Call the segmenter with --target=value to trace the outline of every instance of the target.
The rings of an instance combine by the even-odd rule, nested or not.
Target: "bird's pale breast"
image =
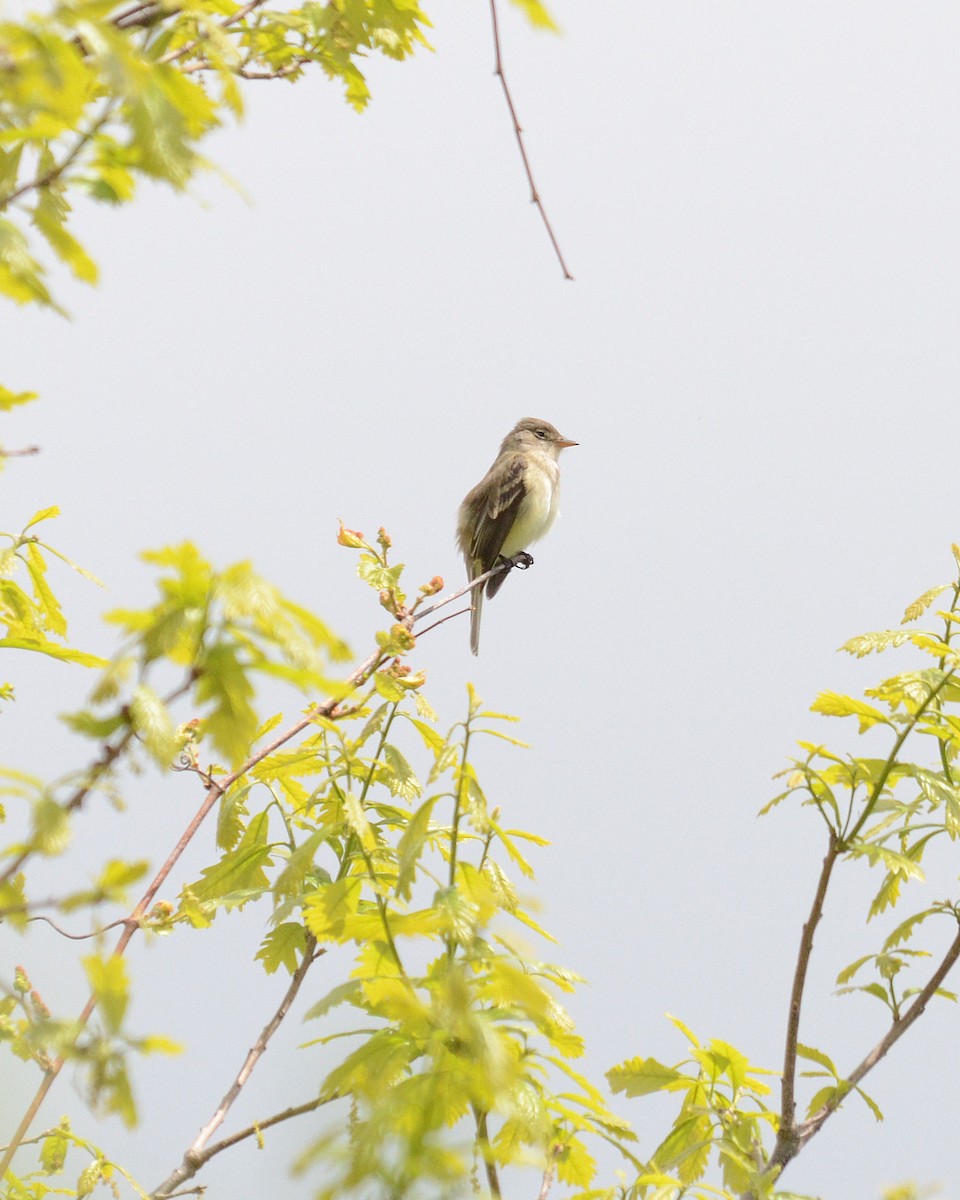
[[[546,535],[556,518],[559,500],[559,467],[554,459],[543,454],[529,455],[524,478],[525,494],[514,523],[504,542],[501,552],[504,557],[509,557],[526,548],[532,543]]]

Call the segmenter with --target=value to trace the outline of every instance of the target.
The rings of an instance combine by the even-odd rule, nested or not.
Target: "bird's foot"
[[[524,571],[534,564],[534,560],[532,555],[525,551],[521,551],[513,556],[513,565]]]

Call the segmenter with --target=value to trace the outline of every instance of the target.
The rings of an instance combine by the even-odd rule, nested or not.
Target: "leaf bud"
[[[442,577],[438,575],[433,577],[429,582],[420,586],[419,591],[425,596],[431,596],[440,592],[444,586],[444,581]]]
[[[337,539],[338,544],[350,548],[364,548],[365,544],[362,532],[349,529],[340,521]]]
[[[412,632],[404,625],[398,623],[391,627],[390,634],[394,644],[403,651],[412,650],[416,644],[416,639]]]
[[[15,966],[15,972],[13,986],[16,991],[25,994],[31,990],[31,984],[24,968],[19,964]]]
[[[35,1013],[42,1018],[49,1018],[50,1012],[48,1008],[45,1004],[40,995],[36,990],[32,990],[30,994],[30,999]]]
[[[392,540],[386,531],[384,527],[380,527],[378,531],[377,540],[384,551],[388,549],[392,546]]]
[[[385,588],[380,590],[379,595],[379,601],[382,607],[383,607],[396,616],[398,607],[395,588]]]

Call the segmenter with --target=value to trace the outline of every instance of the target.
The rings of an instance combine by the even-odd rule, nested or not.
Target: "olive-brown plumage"
[[[457,540],[471,580],[491,569],[502,558],[511,558],[548,532],[557,515],[559,498],[559,455],[563,448],[579,444],[565,438],[548,422],[535,418],[525,418],[518,423],[502,442],[498,456],[483,480],[468,493],[460,507],[457,530]],[[473,591],[470,644],[473,653],[478,654],[483,587]],[[507,575],[505,571],[489,579],[485,586],[486,595],[492,598],[501,587]]]

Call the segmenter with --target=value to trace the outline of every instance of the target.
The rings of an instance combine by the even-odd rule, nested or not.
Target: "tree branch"
[[[99,758],[92,765],[84,782],[62,806],[63,813],[70,813],[80,808],[100,780],[120,757],[136,735],[136,731],[128,719],[127,727],[117,742],[103,744]],[[18,873],[23,864],[35,850],[29,844],[0,874],[0,885],[6,883]],[[186,681],[163,699],[164,705],[169,705],[188,691],[196,679],[196,671],[191,671]],[[0,1171],[0,1179],[4,1172]]]
[[[211,1136],[223,1122],[266,1049],[269,1042],[288,1013],[310,967],[317,958],[315,937],[308,935],[302,959],[279,1006],[248,1053],[240,1070],[211,1118],[185,1153],[181,1164],[151,1194],[152,1200],[168,1197],[178,1187],[197,1173],[211,1155],[203,1153]]]
[[[310,1112],[341,1098],[339,1092],[328,1096],[320,1097],[298,1106],[291,1107],[266,1119],[256,1122],[235,1134],[221,1140],[208,1147],[199,1157],[200,1161],[197,1170],[218,1154],[253,1136],[258,1136],[264,1130],[290,1119]],[[168,1200],[171,1193],[165,1193]]]
[[[511,558],[498,561],[491,569],[473,578],[467,585],[444,597],[424,609],[411,613],[414,625],[425,617],[459,599],[465,595],[481,587],[492,577],[503,572],[508,571],[521,564],[533,565],[533,559],[526,551],[520,551]]]
[[[234,13],[223,18],[219,23],[221,28],[226,28],[244,19],[267,0],[250,0]],[[169,52],[161,57],[157,62],[164,63],[170,63],[175,62],[189,54],[206,39],[201,35],[177,49]]]
[[[55,165],[41,175],[25,183],[5,196],[0,196],[0,212],[27,193],[50,185],[58,180],[70,167],[84,148],[107,122],[118,102],[117,98],[111,98],[106,102],[100,115],[85,132],[81,134],[60,163]]]
[[[490,7],[495,56],[495,75],[499,78],[510,115],[524,168],[531,191],[531,200],[538,210],[563,273],[564,278],[573,282],[574,278],[568,268],[537,188],[523,138],[523,133],[505,74],[503,68],[497,6],[497,0],[490,0]]]
[[[228,790],[257,764],[305,730],[320,716],[335,719],[351,710],[343,704],[346,697],[364,683],[389,656],[377,648],[346,679],[342,695],[312,706],[302,718],[254,753],[239,767],[221,779],[204,776],[207,795],[130,915],[121,922],[123,928],[111,957],[119,957],[123,955],[158,892],[213,807]],[[60,1056],[46,1070],[17,1130],[0,1159],[0,1179],[4,1175],[65,1062]],[[64,807],[68,812],[78,807],[99,778],[120,755],[134,735],[132,727],[127,729],[119,742],[106,746],[86,782]],[[462,588],[418,613],[409,613],[403,620],[409,628],[419,619],[484,584],[491,576],[510,569],[530,558],[522,552],[511,559],[500,562]],[[96,1006],[96,999],[90,996],[75,1025],[78,1033],[88,1022]],[[192,673],[188,682],[164,700],[168,704],[189,688],[195,677]],[[1,883],[18,869],[27,852],[0,877]],[[264,0],[254,0],[233,16],[235,20],[258,5]]]
[[[960,956],[960,933],[958,933],[935,972],[909,1008],[897,1019],[893,1021],[887,1032],[849,1075],[845,1082],[855,1087],[889,1051],[923,1013],[929,1001],[933,997]],[[798,1144],[797,1151],[813,1137],[838,1107],[843,1097],[838,1097],[826,1104],[797,1129]]]
[[[762,1173],[785,1166],[798,1152],[799,1142],[796,1124],[796,1076],[801,1008],[806,979],[813,948],[814,934],[822,916],[826,894],[834,866],[840,852],[840,844],[832,830],[829,834],[830,842],[822,864],[815,894],[808,918],[803,928],[793,980],[785,1041],[783,1073],[781,1088],[781,1110],[779,1127],[775,1146]]]
[[[366,658],[347,678],[343,697],[333,697],[321,704],[315,705],[299,720],[265,746],[253,754],[239,767],[221,780],[207,779],[207,795],[175,846],[132,912],[123,922],[123,929],[111,956],[118,957],[123,955],[157,893],[214,805],[231,786],[258,763],[312,724],[318,715],[335,719],[345,696],[362,684],[388,656],[379,648]],[[0,1180],[8,1169],[17,1150],[65,1062],[64,1057],[58,1057],[45,1072],[40,1084],[0,1161]],[[91,996],[76,1021],[77,1034],[87,1024],[96,1006],[96,999]],[[133,735],[129,729],[103,769],[114,760]],[[91,784],[84,787],[67,807],[75,808],[90,789]]]
[[[487,1113],[473,1104],[473,1109],[477,1134],[477,1142],[483,1162],[489,1190],[493,1200],[500,1200],[502,1196],[496,1164],[493,1159],[488,1130]]]

